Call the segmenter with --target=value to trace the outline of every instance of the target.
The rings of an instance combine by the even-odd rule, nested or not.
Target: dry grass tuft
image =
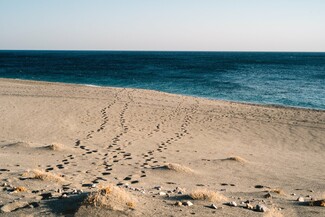
[[[58,143],[55,143],[51,144],[47,146],[45,146],[46,149],[54,151],[60,151],[64,149],[64,145]]]
[[[222,160],[225,161],[233,161],[241,163],[245,163],[249,162],[245,159],[241,157],[237,156],[233,156],[225,159]]]
[[[130,194],[123,189],[110,184],[110,185],[100,189],[95,192],[93,192],[86,198],[85,203],[86,204],[109,209],[114,210],[123,211],[129,208],[134,209],[136,205],[135,201],[134,200]]]
[[[38,170],[30,170],[32,171],[28,171],[22,174],[23,177],[31,179],[36,179],[44,181],[59,182],[63,182],[64,180],[61,176],[47,172],[45,172]]]
[[[166,169],[178,172],[187,173],[195,173],[194,170],[191,169],[191,168],[178,164],[174,163],[170,163],[164,166],[165,169],[166,167]]]
[[[192,191],[189,195],[192,199],[197,200],[207,200],[213,202],[222,202],[227,201],[227,198],[224,196],[216,192],[205,189],[199,189]]]
[[[27,188],[26,188],[22,186],[17,186],[19,187],[15,187],[14,190],[14,191],[19,192],[27,192]]]

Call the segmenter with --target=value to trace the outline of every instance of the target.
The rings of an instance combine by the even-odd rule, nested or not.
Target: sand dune
[[[325,216],[325,209],[312,201],[324,199],[325,185],[325,111],[254,105],[204,99],[170,94],[147,90],[116,88],[103,88],[41,82],[0,79],[0,187],[0,206],[5,205],[6,209],[28,203],[30,208],[17,207],[15,211],[0,214],[4,216],[34,215],[39,216],[45,215],[54,216],[66,215],[87,216],[236,216]],[[110,183],[120,188],[137,201],[135,207],[123,204],[123,209],[114,210],[108,207],[97,207],[85,203],[86,198],[97,193]],[[209,198],[214,192],[223,199],[213,201],[218,209],[213,209],[209,200],[196,200],[189,194],[201,188],[200,198]],[[27,171],[41,171],[45,178],[27,178],[21,175]],[[268,212],[262,213],[246,208],[248,202],[255,209],[257,204],[268,207]],[[50,174],[57,174],[63,181],[47,181]],[[28,191],[14,191],[18,187],[24,187]],[[225,202],[235,202],[237,206],[229,206]],[[18,197],[24,203],[14,204]],[[194,206],[181,205],[188,201]],[[304,202],[297,201],[298,197],[303,197]]]

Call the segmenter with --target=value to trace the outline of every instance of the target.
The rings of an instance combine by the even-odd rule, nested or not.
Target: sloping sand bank
[[[201,99],[146,90],[115,88],[103,88],[41,82],[0,79],[0,207],[7,204],[0,216],[15,216],[32,214],[36,216],[64,216],[68,215],[85,216],[245,216],[325,216],[325,207],[309,205],[311,201],[325,199],[325,111],[253,105]],[[90,204],[83,203],[90,192],[94,192],[110,184],[121,186],[132,200],[123,204],[113,204],[112,207],[124,207],[114,211],[104,207],[95,207]],[[254,207],[258,204],[265,206],[270,210],[264,213],[245,208],[247,202]],[[220,200],[209,201],[214,191]],[[226,202],[236,202],[238,207],[228,206]],[[19,204],[15,201],[27,201],[28,207]],[[190,193],[194,191],[200,195],[193,199]],[[18,206],[15,211],[7,212],[8,208]],[[184,206],[187,201],[193,202],[194,206]],[[123,203],[124,196],[115,202]],[[305,202],[296,201],[301,196]],[[217,209],[209,207],[213,202]]]

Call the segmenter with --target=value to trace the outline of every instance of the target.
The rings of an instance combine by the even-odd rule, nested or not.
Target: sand
[[[0,206],[7,205],[30,204],[26,207],[19,207],[14,211],[0,213],[0,216],[179,216],[325,216],[325,207],[309,206],[309,201],[325,199],[325,111],[245,104],[189,97],[148,90],[117,88],[103,88],[55,83],[0,79]],[[133,201],[131,205],[124,209],[114,210],[103,207],[95,207],[84,202],[91,192],[98,191],[108,185],[119,185]],[[194,200],[190,195],[201,190],[205,192],[215,192],[221,200],[209,201],[209,196]],[[264,213],[244,208],[247,199],[253,207],[260,203],[271,210]],[[178,206],[174,204],[178,202],[191,201],[193,206]],[[237,202],[237,207],[228,206],[227,202]],[[219,208],[213,209],[209,207],[213,202]],[[299,196],[303,197],[305,202],[296,201]],[[270,191],[271,197],[265,196]]]

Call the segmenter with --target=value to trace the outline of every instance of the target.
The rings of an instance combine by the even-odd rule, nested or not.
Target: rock
[[[67,194],[62,194],[60,198],[67,198],[68,197]]]
[[[70,189],[70,187],[68,186],[63,186],[63,190],[66,191]]]
[[[290,194],[293,196],[296,196],[296,194],[294,193]]]
[[[259,212],[266,212],[270,210],[264,205],[258,205],[260,204],[256,205],[255,210]]]
[[[194,205],[191,201],[188,201],[181,203],[185,206],[193,206]]]
[[[29,207],[32,208],[36,208],[40,206],[41,205],[37,202],[33,202],[29,204]]]
[[[162,196],[166,196],[166,193],[164,192],[159,192],[159,195]]]
[[[183,205],[182,202],[178,201],[175,203],[175,206],[182,206]]]
[[[214,204],[212,204],[211,203],[210,208],[214,209],[218,209],[218,207]]]
[[[1,207],[1,212],[5,212],[5,213],[13,211],[20,208],[27,207],[29,204],[25,201],[15,201],[17,202],[13,202],[5,205]]]
[[[245,207],[246,208],[252,210],[254,209],[253,205],[252,205],[248,203],[247,203]]]
[[[268,194],[264,195],[264,198],[272,198],[272,195],[270,193],[266,193]]]
[[[316,206],[325,207],[325,199],[323,200],[319,200],[310,202],[309,205],[312,206]]]
[[[183,194],[187,191],[184,189],[179,187],[175,187],[177,188],[172,191],[175,193],[179,194]]]
[[[162,190],[162,186],[155,186],[154,189],[159,190],[159,191]]]
[[[237,207],[237,203],[234,201],[232,201],[227,204],[227,205],[235,207]]]
[[[44,200],[52,198],[53,194],[52,196],[52,193],[45,193],[41,194],[43,200]]]
[[[92,184],[91,187],[92,188],[96,188],[98,186],[96,184]]]
[[[303,197],[302,198],[301,196],[297,198],[297,201],[302,202],[304,202],[305,201]]]

